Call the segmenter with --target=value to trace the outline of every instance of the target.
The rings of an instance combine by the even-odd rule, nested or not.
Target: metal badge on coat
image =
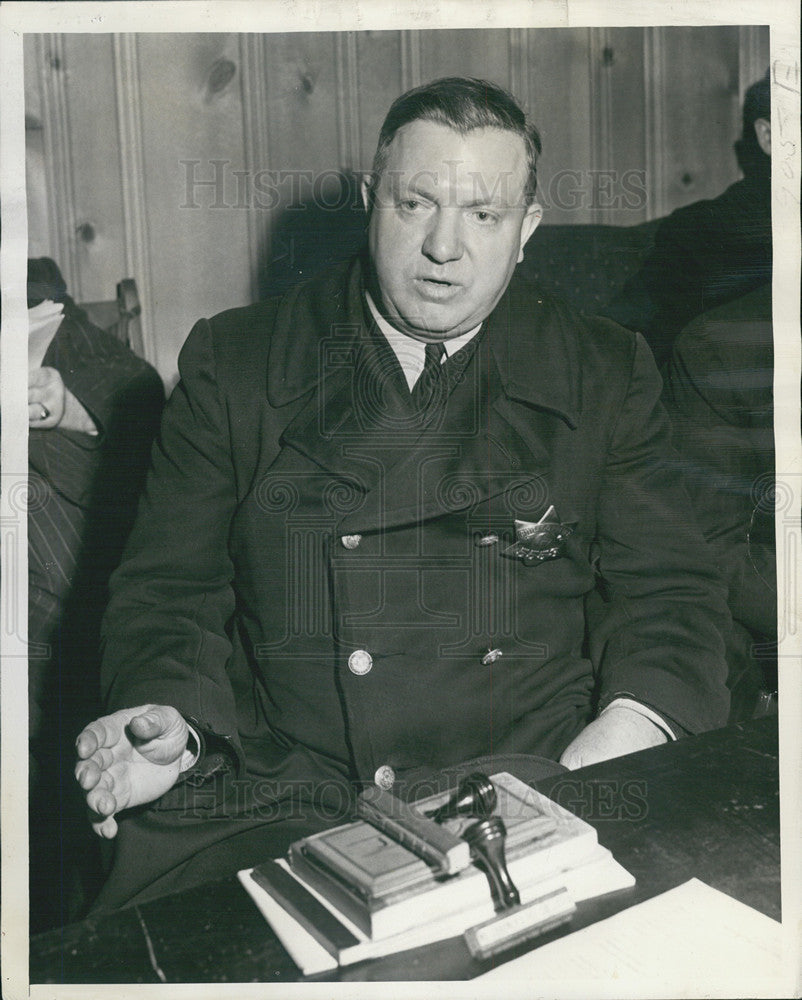
[[[505,549],[502,554],[511,558],[518,558],[527,566],[559,558],[563,554],[565,541],[573,532],[578,522],[565,523],[561,522],[553,504],[537,523],[515,519],[516,542]]]

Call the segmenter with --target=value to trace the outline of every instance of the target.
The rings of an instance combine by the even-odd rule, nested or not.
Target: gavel
[[[486,872],[496,912],[520,905],[520,895],[510,876],[506,863],[505,850],[506,829],[503,820],[497,816],[490,816],[468,827],[462,835],[470,847],[472,856],[478,865]]]
[[[520,904],[520,895],[512,880],[506,865],[505,849],[506,827],[501,817],[491,815],[497,803],[497,794],[494,786],[488,776],[480,772],[473,772],[464,778],[451,798],[436,810],[426,814],[428,818],[437,823],[459,816],[479,817],[479,821],[466,828],[462,836],[468,843],[475,862],[486,872],[496,911],[506,910]]]
[[[474,816],[482,818],[490,817],[497,803],[497,793],[489,777],[482,772],[473,772],[464,778],[451,798],[440,807],[426,814],[427,818],[436,823],[459,816]]]

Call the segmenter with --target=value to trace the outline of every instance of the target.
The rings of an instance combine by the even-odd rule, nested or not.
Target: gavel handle
[[[520,895],[509,874],[506,864],[501,866],[485,863],[484,859],[477,859],[487,874],[492,896],[496,910],[503,910],[520,904]]]
[[[503,910],[520,904],[520,895],[510,876],[506,863],[505,852],[506,829],[502,820],[498,817],[492,817],[474,824],[465,831],[463,835],[470,845],[472,855],[478,865],[484,869],[487,875],[493,900],[497,910]]]

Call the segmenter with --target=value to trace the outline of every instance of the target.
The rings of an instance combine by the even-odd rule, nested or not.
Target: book
[[[287,890],[272,887],[269,879],[259,881],[253,877],[255,869],[244,869],[238,873],[241,883],[303,974],[310,975],[454,937],[493,918],[494,909],[489,895],[475,907],[429,921],[427,911],[421,910],[419,924],[405,931],[382,939],[372,939],[366,935],[324,897],[292,871],[284,858],[273,863],[313,901],[326,909],[339,926],[334,934],[327,936],[316,916],[301,903],[288,908],[281,901]],[[525,904],[564,888],[575,903],[631,887],[636,881],[612,856],[608,850],[598,844],[584,864],[521,889],[521,901]],[[350,935],[346,944],[342,943],[344,934]]]
[[[473,908],[490,897],[486,874],[473,865],[446,877],[439,870],[367,822],[357,821],[298,841],[291,845],[289,858],[292,871],[324,897],[361,932],[374,940],[398,934],[418,925],[422,911],[432,921],[457,911]],[[492,776],[498,798],[496,811],[507,825],[506,852],[508,871],[519,890],[588,861],[597,847],[596,829],[506,772]],[[414,805],[422,813],[442,804],[449,797],[447,793],[428,797]],[[460,817],[445,822],[457,837],[473,819]]]
[[[443,874],[452,875],[471,864],[469,844],[449,829],[447,825],[437,823],[421,812],[420,808],[410,804],[373,785],[360,794],[357,804],[358,814],[372,826],[376,827],[434,867]]]

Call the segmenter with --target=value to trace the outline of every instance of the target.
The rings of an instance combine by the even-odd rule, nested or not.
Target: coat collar
[[[492,351],[506,396],[559,415],[571,427],[577,427],[581,405],[580,349],[576,317],[534,286],[514,277],[495,309],[487,319],[486,337]],[[343,348],[342,357],[355,357],[354,345],[364,334],[363,278],[366,265],[361,255],[290,291],[280,302],[271,339],[268,366],[268,400],[276,408],[303,397],[320,383],[323,341]],[[340,370],[345,378],[347,366]]]

